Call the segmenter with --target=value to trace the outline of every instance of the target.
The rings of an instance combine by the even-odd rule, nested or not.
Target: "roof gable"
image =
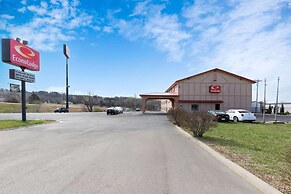
[[[167,92],[169,91],[180,82],[182,81],[189,80],[189,79],[199,77],[199,76],[207,74],[211,72],[219,72],[227,75],[233,77],[238,78],[238,79],[246,81],[252,83],[250,84],[256,83],[255,81],[238,75],[232,73],[216,68],[214,69],[212,69],[198,74],[187,77],[176,81],[165,91]]]

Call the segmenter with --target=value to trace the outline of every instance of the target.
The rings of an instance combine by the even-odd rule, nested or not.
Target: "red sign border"
[[[17,41],[13,39],[2,39],[2,60],[5,64],[6,63],[13,65],[33,71],[40,71],[40,56],[39,52]],[[20,46],[26,48],[31,51],[35,54],[35,58],[33,59],[29,59],[22,56],[16,51],[15,46]],[[16,56],[20,61],[24,61],[26,64],[13,60],[13,56]],[[35,66],[36,68],[32,67]]]

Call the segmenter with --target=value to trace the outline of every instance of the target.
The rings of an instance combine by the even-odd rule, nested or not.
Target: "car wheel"
[[[237,119],[239,118],[235,116],[234,118],[233,116],[233,121],[236,122],[240,121]]]

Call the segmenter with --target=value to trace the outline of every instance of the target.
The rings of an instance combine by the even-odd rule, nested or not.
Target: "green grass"
[[[21,103],[0,103],[0,113],[20,113],[22,111],[21,107]],[[27,104],[26,107],[27,105],[27,112],[35,112],[34,110],[36,106],[36,105]]]
[[[198,139],[208,144],[238,164],[251,171],[261,178],[268,182],[282,191],[287,193],[291,192],[291,187],[289,184],[291,181],[291,124],[262,124],[240,123],[219,123],[217,127],[214,129],[205,133],[203,137]]]
[[[5,129],[21,127],[26,126],[38,124],[42,124],[50,122],[51,121],[41,120],[29,120],[25,122],[23,122],[19,120],[0,120],[0,130],[5,130]]]

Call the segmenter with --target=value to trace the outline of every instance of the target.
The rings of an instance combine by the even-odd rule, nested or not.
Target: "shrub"
[[[173,123],[179,126],[181,126],[183,122],[184,121],[186,116],[189,113],[184,110],[179,108],[176,109],[170,109],[167,114],[168,114],[168,116]]]
[[[193,136],[198,137],[202,137],[204,133],[210,129],[211,128],[216,126],[217,124],[216,119],[210,114],[206,112],[188,112],[182,109],[172,109],[168,111],[168,116],[173,123],[183,128],[187,128],[191,130],[193,132]]]
[[[196,137],[202,137],[204,133],[217,125],[217,123],[211,114],[210,114],[206,112],[194,112],[188,114],[185,120],[185,124],[187,128],[188,128],[193,132],[193,136]]]

